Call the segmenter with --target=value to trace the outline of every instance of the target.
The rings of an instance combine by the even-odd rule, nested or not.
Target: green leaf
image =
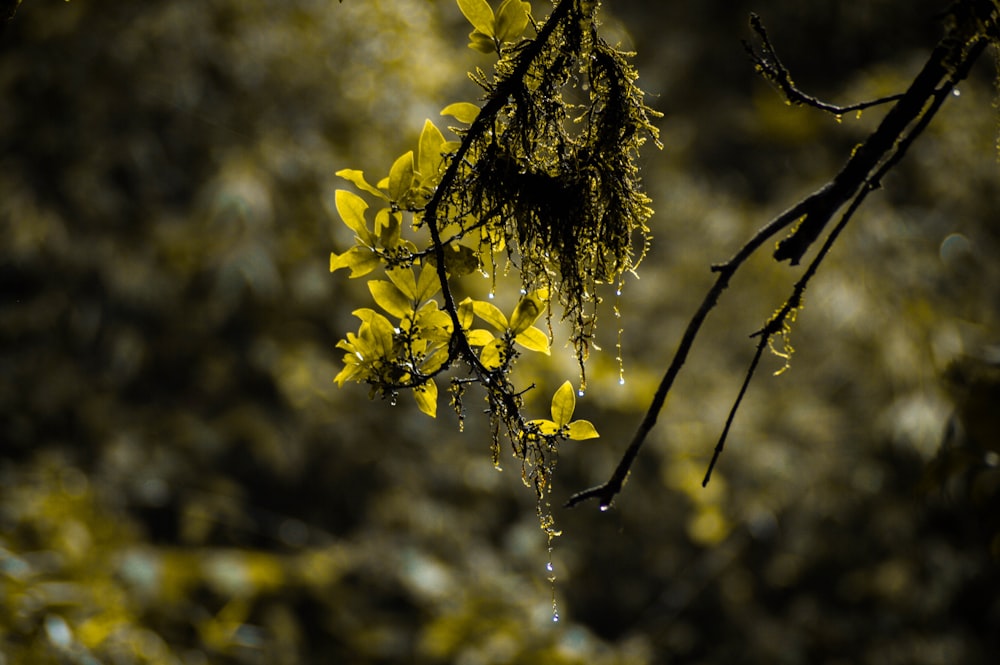
[[[357,237],[365,244],[369,246],[374,245],[374,237],[367,227],[365,216],[368,204],[358,195],[346,190],[336,190],[335,195],[335,203],[338,213],[345,224],[356,233]]]
[[[351,269],[350,278],[355,278],[364,276],[374,270],[380,263],[379,258],[371,248],[362,246],[356,246],[341,254],[331,253],[330,258],[330,271],[333,272],[342,268],[347,268]]]
[[[551,405],[551,413],[553,421],[558,424],[560,428],[569,423],[575,409],[576,399],[576,394],[571,383],[567,380],[554,394]]]
[[[501,310],[491,303],[484,301],[478,301],[474,300],[472,303],[473,312],[478,316],[501,332],[508,330],[508,323],[506,317]]]
[[[393,283],[382,280],[369,280],[368,285],[369,289],[376,303],[386,311],[396,317],[401,319],[410,315],[413,311],[409,300]]]
[[[467,337],[468,341],[471,346],[485,346],[494,340],[495,336],[490,332],[484,329],[476,329],[468,331]]]
[[[449,116],[453,117],[460,122],[467,124],[472,124],[478,116],[480,108],[474,104],[466,102],[459,102],[448,105],[441,112],[441,116]]]
[[[390,280],[406,298],[411,301],[416,300],[416,283],[412,268],[404,267],[388,270],[387,269],[386,274]]]
[[[535,327],[531,326],[524,330],[516,336],[514,341],[526,349],[542,353],[546,355],[550,355],[550,346],[548,337],[543,331]]]
[[[351,169],[343,169],[334,174],[347,180],[360,189],[386,200],[389,200],[385,193],[370,185],[365,179],[362,171]]]
[[[479,52],[487,54],[491,54],[497,52],[497,47],[495,41],[491,36],[477,30],[470,33],[469,37],[470,41],[468,47]]]
[[[513,333],[517,334],[525,330],[535,322],[544,310],[545,305],[548,298],[548,289],[540,289],[526,295],[519,301],[510,319],[510,327]]]
[[[503,42],[514,42],[520,37],[528,23],[528,15],[531,8],[530,3],[517,0],[504,0],[497,13],[495,34],[498,41]]]
[[[422,182],[433,181],[437,180],[438,173],[443,162],[442,148],[446,142],[444,136],[430,120],[426,120],[420,136],[418,147],[418,164],[417,168],[422,178]]]
[[[480,361],[486,368],[491,370],[500,368],[503,363],[502,357],[500,351],[504,345],[502,339],[495,339],[483,347],[480,356]]]
[[[438,391],[436,384],[433,379],[429,379],[428,381],[414,388],[413,392],[418,408],[424,413],[434,418],[436,414]]]
[[[410,190],[413,184],[414,176],[414,158],[413,151],[409,151],[396,160],[390,170],[388,182],[389,198],[394,201],[399,201],[403,199]]]
[[[480,32],[492,37],[495,19],[494,14],[492,9],[486,0],[457,0],[459,8],[463,14],[475,29]]]
[[[568,424],[567,429],[567,438],[574,440],[583,440],[595,438],[599,438],[599,434],[593,424],[586,420],[577,420]]]
[[[538,427],[539,431],[542,435],[553,435],[558,434],[561,428],[553,421],[545,419],[536,419],[528,421],[528,425],[534,425]]]

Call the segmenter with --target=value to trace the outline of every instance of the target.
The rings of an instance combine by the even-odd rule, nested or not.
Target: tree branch
[[[853,201],[782,309],[781,325],[800,299],[805,287],[843,228],[869,193],[880,185],[882,177],[902,158],[908,148],[935,115],[956,84],[966,76],[973,63],[995,36],[997,21],[996,3],[979,15],[969,10],[979,21],[973,34],[968,35],[968,21],[959,21],[936,46],[925,65],[873,133],[860,145],[830,182],[776,218],[759,231],[726,263],[711,268],[720,274],[689,323],[679,345],[646,413],[616,469],[607,483],[573,494],[565,505],[570,507],[596,497],[602,510],[606,510],[623,487],[632,465],[663,407],[667,396],[705,320],[736,271],[768,238],[798,220],[799,225],[791,235],[780,242],[774,256],[777,261],[788,260],[796,266],[808,248],[819,236],[830,219],[846,201]],[[770,333],[763,335],[738,397],[732,409],[705,478],[706,483],[724,445],[729,428],[755,369]],[[766,40],[766,35],[755,16],[750,23]],[[774,318],[763,331],[770,331]]]
[[[758,53],[748,41],[743,42],[744,47],[760,73],[779,88],[791,104],[809,106],[839,116],[846,113],[860,111],[900,99],[903,95],[897,94],[846,106],[838,106],[824,102],[803,92],[795,86],[789,72],[778,56],[771,43],[766,30],[757,14],[751,12],[750,19],[751,27],[761,41],[760,53]]]

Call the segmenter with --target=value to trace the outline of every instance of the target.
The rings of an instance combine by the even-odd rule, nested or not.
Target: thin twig
[[[623,486],[632,464],[647,436],[654,426],[668,394],[687,357],[704,321],[715,306],[721,294],[728,286],[730,279],[744,261],[748,258],[766,241],[804,215],[817,199],[818,192],[780,215],[770,223],[761,229],[726,263],[712,266],[712,271],[719,274],[715,282],[703,300],[698,310],[689,322],[671,362],[654,395],[652,402],[610,480],[603,484],[575,494],[566,502],[565,507],[572,507],[590,498],[599,498],[601,508],[606,509]]]
[[[963,61],[956,69],[954,75],[935,91],[933,98],[916,123],[897,144],[893,152],[858,192],[803,275],[795,284],[791,295],[782,307],[763,328],[752,335],[760,337],[740,390],[731,408],[701,485],[706,486],[722,452],[734,419],[764,350],[773,336],[782,330],[789,315],[800,306],[806,287],[844,228],[870,192],[880,187],[882,177],[898,163],[915,140],[925,129],[954,88],[958,81],[965,78],[972,64],[988,44],[988,40],[983,40],[971,48]]]
[[[832,114],[838,117],[851,112],[862,111],[869,108],[899,100],[903,94],[895,94],[873,100],[843,106],[839,106],[825,102],[803,92],[793,83],[789,71],[781,61],[771,43],[765,28],[757,14],[751,12],[750,25],[761,41],[761,53],[757,52],[749,42],[744,41],[743,46],[762,75],[778,87],[790,103],[797,105],[806,105]]]
[[[802,220],[793,234],[779,244],[774,258],[797,264],[837,210],[847,201],[853,201],[805,274],[811,277],[843,228],[870,191],[878,187],[882,178],[902,157],[907,149],[928,124],[956,84],[966,76],[973,63],[990,41],[984,35],[971,45],[950,33],[937,44],[924,67],[868,139],[857,148],[844,166],[829,183],[783,213],[759,231],[727,263],[711,267],[720,274],[686,328],[681,341],[643,419],[610,479],[606,483],[572,495],[565,505],[571,507],[591,498],[599,499],[601,509],[606,510],[623,487],[635,459],[657,419],[675,379],[683,365],[703,323],[740,265],[759,248],[764,241],[794,222]],[[755,369],[758,356],[746,379],[709,469],[709,475],[723,445],[732,419]]]
[[[815,274],[839,235],[869,192],[873,190],[874,186],[866,186],[859,191],[837,224],[831,231],[821,248],[802,276],[794,285],[792,294],[781,308],[768,322],[763,328],[752,335],[759,337],[758,343],[739,392],[731,408],[701,485],[707,486],[717,462],[723,450],[733,421],[757,368],[760,359],[771,338],[783,329],[789,315],[801,305],[803,295],[810,280]]]

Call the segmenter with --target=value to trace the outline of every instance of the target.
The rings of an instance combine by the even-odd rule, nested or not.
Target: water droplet
[[[582,389],[580,389],[577,394],[578,394],[579,397],[583,397],[585,393],[586,392]]]
[[[962,94],[961,93],[959,89],[955,88],[954,90],[953,88],[952,94],[953,96],[958,97]]]
[[[837,114],[835,117],[835,119],[838,124],[842,123],[842,116],[841,114]]]
[[[610,506],[608,505],[601,505],[600,507],[600,511],[602,512],[606,512],[609,510]]]
[[[554,568],[552,562],[550,561],[546,563],[546,570],[549,572],[553,572]]]
[[[625,379],[624,377],[620,377],[619,380],[619,385],[625,385]]]
[[[620,288],[616,290],[616,294],[617,296],[621,296],[622,295],[622,291]]]
[[[488,299],[492,300],[495,296],[494,291],[493,293],[492,291],[488,293]]]
[[[555,622],[559,622],[560,617],[557,611],[553,612],[552,620],[555,624]]]

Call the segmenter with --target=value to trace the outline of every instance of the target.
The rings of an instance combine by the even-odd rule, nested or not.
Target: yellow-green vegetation
[[[336,209],[343,223],[355,233],[353,248],[331,255],[330,270],[348,269],[352,278],[384,273],[388,279],[367,278],[373,301],[394,320],[368,307],[353,311],[361,326],[339,343],[345,367],[334,380],[367,383],[375,394],[395,400],[397,391],[411,388],[420,411],[435,417],[439,392],[436,377],[461,366],[449,385],[453,403],[462,417],[462,397],[470,383],[479,383],[486,392],[491,420],[493,459],[499,465],[502,431],[522,461],[524,482],[534,485],[540,503],[548,495],[558,440],[596,437],[593,426],[525,419],[521,412],[524,393],[509,378],[520,349],[550,354],[548,335],[532,324],[545,312],[551,317],[550,295],[557,294],[580,368],[581,391],[585,384],[584,367],[595,332],[599,284],[621,285],[646,251],[650,199],[642,192],[636,161],[640,145],[659,134],[650,119],[658,114],[645,104],[626,54],[607,43],[598,31],[597,3],[561,2],[546,19],[530,23],[535,35],[522,36],[529,23],[531,3],[505,0],[495,14],[486,0],[459,0],[459,8],[473,27],[469,48],[498,56],[493,77],[478,69],[471,77],[485,91],[481,108],[467,102],[452,103],[441,112],[461,122],[450,142],[431,120],[425,122],[416,148],[396,158],[387,175],[372,186],[360,170],[344,169],[337,173],[379,204],[371,225],[366,218],[368,202],[348,190],[336,191]],[[490,301],[455,298],[459,279],[482,273],[495,281],[512,267],[519,273],[522,296],[509,317]],[[568,404],[563,388],[552,403]],[[640,254],[634,257],[633,242],[639,240]],[[478,320],[493,329],[473,328]]]

